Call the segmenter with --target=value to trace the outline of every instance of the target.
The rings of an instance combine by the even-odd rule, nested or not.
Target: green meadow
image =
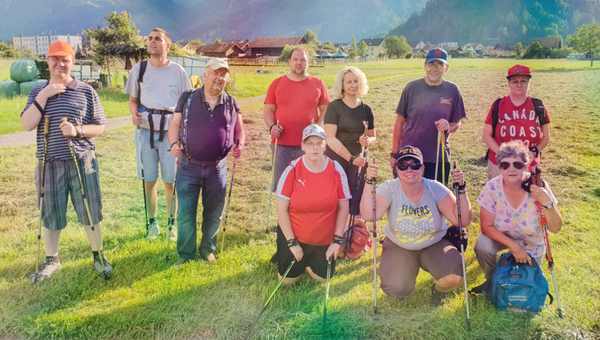
[[[171,267],[177,258],[174,243],[167,244],[164,239],[146,241],[141,181],[136,178],[133,127],[114,128],[96,139],[104,208],[104,250],[115,269],[109,281],[97,278],[87,238],[70,207],[67,227],[61,236],[60,253],[63,268],[48,280],[34,285],[26,277],[34,272],[39,211],[36,207],[34,146],[0,148],[0,339],[243,339],[277,283],[277,268],[268,261],[275,250],[275,234],[266,234],[270,157],[268,132],[262,117],[262,101],[242,106],[247,135],[246,151],[237,164],[224,248],[214,265],[195,260],[178,270]],[[557,198],[564,221],[562,232],[551,237],[558,287],[566,318],[557,317],[556,304],[548,305],[541,313],[531,316],[497,311],[485,297],[469,297],[472,332],[467,331],[464,292],[459,288],[441,307],[429,308],[429,290],[434,279],[421,271],[414,293],[402,302],[391,299],[378,289],[378,315],[373,314],[373,250],[356,261],[340,261],[331,282],[325,338],[329,339],[600,339],[600,220],[600,66],[589,69],[589,62],[554,60],[466,59],[452,60],[447,79],[460,85],[468,114],[460,130],[451,137],[452,157],[466,173],[474,216],[466,258],[468,286],[473,287],[485,281],[472,249],[480,232],[478,196],[486,181],[485,144],[480,140],[484,120],[494,99],[508,93],[505,76],[507,68],[520,61],[531,66],[534,72],[530,94],[543,100],[551,116],[551,141],[543,155],[543,174]],[[251,335],[255,339],[321,339],[325,287],[304,277],[291,287],[281,287]],[[410,81],[423,76],[422,60],[392,60],[385,62],[356,64],[368,74],[370,90],[364,100],[374,108],[377,143],[369,149],[380,164],[388,164],[396,108],[403,87]],[[263,74],[256,74],[257,68],[235,67],[232,72],[236,83],[233,93],[244,99],[264,94],[271,81],[286,72],[285,68],[262,68]],[[20,131],[18,117],[27,98],[0,99],[1,133]],[[100,93],[104,106],[112,117],[127,114],[127,97],[112,93]],[[330,88],[340,67],[313,67],[310,72],[324,79]],[[163,190],[159,190],[159,222],[163,232],[168,220]],[[390,169],[384,165],[379,182],[392,177]],[[378,222],[378,234],[382,240],[385,221]],[[544,273],[551,278],[544,262]],[[3,128],[13,120],[12,128]]]

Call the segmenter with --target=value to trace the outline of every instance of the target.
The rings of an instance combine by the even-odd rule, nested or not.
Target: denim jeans
[[[198,253],[203,257],[215,251],[217,244],[217,234],[220,224],[225,201],[226,191],[227,160],[223,159],[216,165],[199,164],[190,162],[185,156],[180,157],[176,178],[176,187],[179,205],[178,212],[178,233],[177,248],[180,259],[191,260],[196,258],[196,251],[197,229],[196,225],[199,195],[202,194],[202,204],[203,208],[201,229],[202,237]]]

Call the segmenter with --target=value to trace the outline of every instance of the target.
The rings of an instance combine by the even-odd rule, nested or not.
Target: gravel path
[[[36,142],[36,129],[31,131],[19,132],[15,133],[0,135],[0,147],[15,147],[28,145]],[[122,117],[110,118],[105,128],[105,131],[125,126],[131,124],[131,117],[128,115]],[[264,101],[266,95],[262,95],[256,97],[239,100],[239,105],[244,105]]]

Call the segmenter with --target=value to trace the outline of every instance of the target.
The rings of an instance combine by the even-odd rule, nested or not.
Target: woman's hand
[[[336,243],[332,243],[328,248],[325,255],[327,260],[329,260],[333,255],[334,260],[337,260],[337,255],[341,246],[340,245]]]
[[[372,180],[373,178],[377,178],[377,177],[379,166],[375,164],[371,163],[370,163],[367,169],[366,174],[366,179],[368,180]]]
[[[365,166],[367,162],[366,158],[359,156],[353,160],[352,165],[359,167],[361,167],[361,168]]]
[[[451,170],[450,172],[452,179],[453,183],[457,184],[460,186],[464,185],[465,181],[464,180],[464,174],[461,169],[457,167],[457,168]]]
[[[509,248],[509,250],[515,258],[515,260],[519,263],[527,263],[530,265],[532,265],[531,257],[528,255],[524,247],[520,245],[515,243],[515,245],[514,246]]]
[[[297,246],[289,247],[289,248],[292,253],[294,256],[297,262],[301,261],[303,257],[303,251],[300,245],[295,245]]]
[[[547,206],[553,202],[551,198],[545,189],[540,187],[533,184],[531,184],[530,189],[532,198],[538,202],[543,206]]]

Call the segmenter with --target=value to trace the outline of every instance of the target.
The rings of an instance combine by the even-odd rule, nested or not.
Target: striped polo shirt
[[[107,121],[105,114],[98,95],[94,89],[89,85],[75,79],[66,86],[66,91],[48,99],[44,108],[45,114],[51,117],[50,122],[47,155],[47,159],[66,160],[72,159],[67,141],[59,127],[61,123],[61,118],[67,118],[69,122],[76,126],[81,126],[90,124],[97,125],[105,125]],[[75,154],[79,158],[88,151],[95,149],[94,138],[79,138],[73,137],[72,142]],[[36,157],[41,160],[44,146],[44,137],[43,133],[44,119],[42,117],[37,129],[37,146]],[[34,87],[30,92],[26,106],[21,115],[31,106],[39,93],[48,83]]]

